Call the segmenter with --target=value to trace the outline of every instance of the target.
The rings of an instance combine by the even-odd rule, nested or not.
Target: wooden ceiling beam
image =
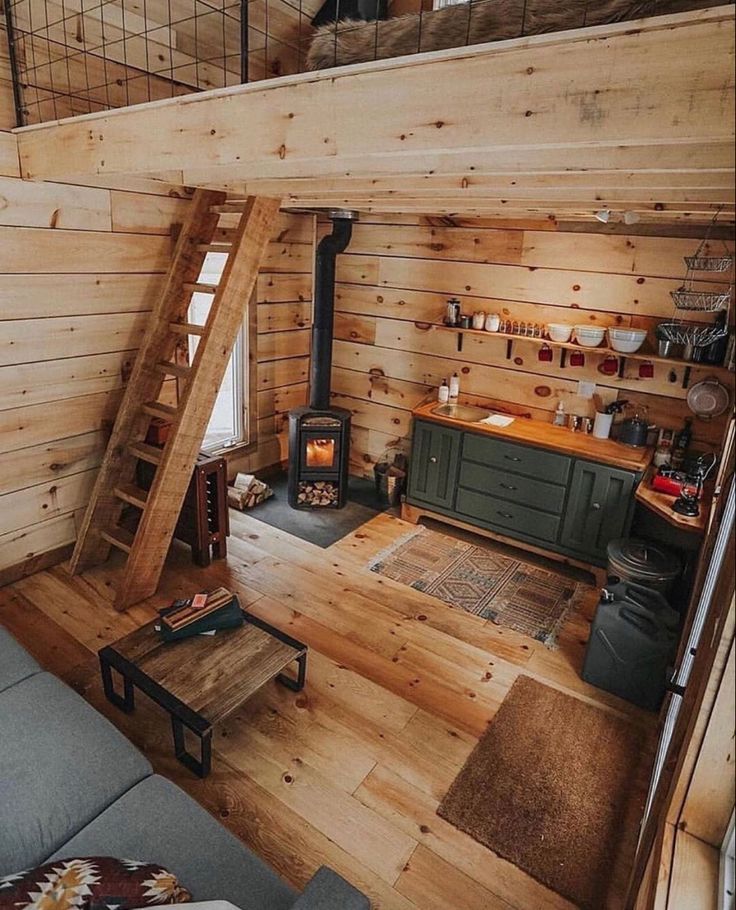
[[[388,177],[435,173],[487,174],[538,171],[700,171],[733,167],[734,117],[734,6],[502,42],[289,77],[177,98],[18,131],[22,171],[29,180],[91,175],[181,173],[183,184],[301,178]]]

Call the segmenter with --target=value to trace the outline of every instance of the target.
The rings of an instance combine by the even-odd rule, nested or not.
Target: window
[[[248,342],[247,319],[246,317],[237,338],[212,411],[202,446],[203,451],[214,452],[249,442],[248,425]],[[221,253],[207,253],[199,280],[202,284],[219,284],[227,257]],[[189,319],[192,323],[203,324],[207,319],[213,298],[211,294],[193,293],[189,310]],[[199,339],[197,336],[189,336],[189,359],[191,363],[195,355]],[[244,315],[248,306],[244,304]]]

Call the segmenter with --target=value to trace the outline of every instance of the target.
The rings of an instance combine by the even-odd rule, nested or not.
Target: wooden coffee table
[[[236,710],[252,695],[273,678],[294,691],[303,689],[306,674],[307,646],[244,610],[245,624],[238,629],[218,631],[215,636],[197,636],[176,642],[164,642],[154,628],[156,621],[147,624],[99,652],[104,692],[109,701],[128,714],[134,710],[134,687],[140,689],[168,712],[171,718],[175,755],[182,763],[200,777],[205,777],[211,769],[211,741],[213,726]],[[200,759],[187,751],[185,744],[185,728],[194,734],[200,742]],[[115,691],[112,672],[114,668],[123,678],[123,695]],[[295,661],[297,665],[295,679],[282,672]]]

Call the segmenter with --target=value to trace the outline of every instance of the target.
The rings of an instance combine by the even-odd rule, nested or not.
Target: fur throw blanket
[[[394,18],[370,22],[345,20],[320,27],[315,33],[307,57],[307,70],[317,70],[348,64],[513,38],[523,36],[603,24],[714,6],[718,0],[567,0],[563,3],[552,0],[474,0],[465,3],[419,14],[409,14]]]

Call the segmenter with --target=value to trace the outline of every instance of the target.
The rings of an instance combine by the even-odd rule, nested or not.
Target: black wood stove
[[[357,217],[356,213],[345,211],[331,211],[332,232],[320,241],[315,256],[314,318],[312,332],[309,405],[292,410],[289,415],[289,459],[288,492],[289,505],[297,509],[341,508],[346,505],[350,438],[350,411],[330,406],[330,394],[334,308],[335,264],[337,255],[346,249],[352,233],[352,223]]]

